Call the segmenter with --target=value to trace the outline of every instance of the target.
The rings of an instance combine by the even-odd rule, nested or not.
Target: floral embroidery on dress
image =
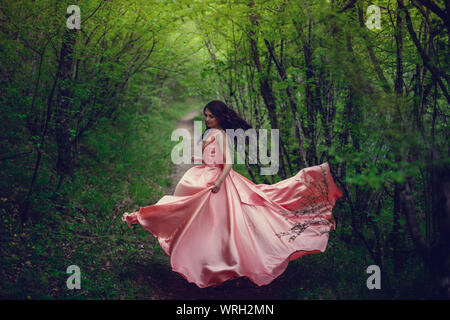
[[[279,238],[289,236],[288,242],[292,242],[308,228],[313,227],[314,232],[320,233],[320,235],[328,233],[332,227],[334,227],[334,221],[328,209],[333,206],[333,204],[328,197],[330,191],[327,181],[327,172],[325,168],[321,167],[321,177],[314,179],[305,174],[305,180],[307,183],[305,191],[297,195],[300,197],[301,209],[297,210],[287,210],[280,212],[284,217],[286,221],[292,222],[292,227],[288,230],[277,232],[274,234]],[[298,181],[302,179],[294,179]]]

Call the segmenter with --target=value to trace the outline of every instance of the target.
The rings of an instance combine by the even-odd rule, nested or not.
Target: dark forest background
[[[284,299],[425,299],[450,298],[450,247],[449,66],[450,4],[443,0],[316,0],[312,1],[264,0],[157,0],[17,1],[1,0],[0,5],[0,165],[0,297],[18,299],[55,299],[76,298],[115,299],[150,298],[155,288],[138,277],[137,264],[146,261],[148,271],[165,256],[156,241],[141,228],[130,231],[120,219],[122,213],[156,202],[171,183],[170,136],[177,120],[189,111],[202,108],[210,99],[221,99],[256,128],[280,128],[280,170],[276,176],[260,176],[258,166],[241,164],[238,171],[256,183],[273,183],[296,174],[300,169],[329,161],[334,178],[343,194],[333,211],[337,224],[325,253],[291,261],[283,293],[272,297]],[[66,290],[67,266],[77,264],[83,271],[82,290]],[[374,263],[381,268],[382,290],[368,290],[366,268]],[[68,6],[77,4],[81,11],[81,29],[68,29]],[[371,4],[380,8],[380,28],[374,28],[374,11],[367,10]]]

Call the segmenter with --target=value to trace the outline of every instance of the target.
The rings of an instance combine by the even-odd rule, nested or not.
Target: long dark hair
[[[234,110],[230,108],[223,102],[219,100],[211,100],[203,109],[203,115],[207,108],[217,119],[221,128],[223,128],[226,133],[226,129],[237,129],[241,128],[245,131],[246,130],[252,128],[252,126],[239,116]],[[207,132],[209,128],[205,128],[207,129],[202,133],[201,139],[203,140],[203,135]]]

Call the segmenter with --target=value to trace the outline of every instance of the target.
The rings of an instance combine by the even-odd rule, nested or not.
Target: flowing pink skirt
[[[222,170],[220,165],[201,165],[190,168],[180,180],[173,195],[165,195],[156,204],[141,208],[139,211],[124,215],[122,220],[130,225],[139,224],[156,237],[164,251],[169,255],[172,269],[180,274],[189,282],[195,283],[200,288],[219,285],[229,279],[245,276],[259,286],[268,284],[285,271],[289,262],[304,255],[322,252],[326,249],[329,237],[329,231],[336,229],[332,213],[336,200],[342,196],[331,175],[328,163],[302,169],[294,176],[271,185],[254,183],[231,169],[217,193],[211,192],[211,185],[219,176]]]

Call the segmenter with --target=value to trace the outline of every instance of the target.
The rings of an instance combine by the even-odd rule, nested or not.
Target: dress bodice
[[[210,129],[207,134],[205,141],[203,142],[202,151],[202,163],[206,166],[219,167],[223,167],[224,163],[222,149],[223,143],[223,139],[226,139],[226,135],[222,131],[218,129]]]

